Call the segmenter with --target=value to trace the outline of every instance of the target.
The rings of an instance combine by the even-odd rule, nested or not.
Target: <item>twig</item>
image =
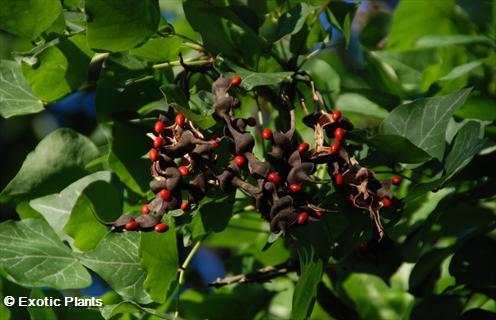
[[[178,284],[177,289],[179,290],[181,286],[184,282],[184,278],[185,272],[191,261],[193,257],[196,253],[200,247],[202,241],[198,241],[193,247],[184,261],[180,267],[179,266],[178,272],[179,276],[178,277]],[[177,306],[178,304],[178,300],[176,300],[176,310],[174,314],[174,319],[178,318],[179,311]],[[180,298],[177,294],[176,299]]]
[[[270,266],[262,268],[254,272],[247,274],[241,274],[224,278],[218,278],[213,282],[209,283],[209,286],[218,288],[219,287],[236,283],[250,283],[255,282],[260,283],[267,282],[275,278],[286,274],[290,272],[296,271],[297,265],[293,260],[289,260],[283,263],[274,266]]]

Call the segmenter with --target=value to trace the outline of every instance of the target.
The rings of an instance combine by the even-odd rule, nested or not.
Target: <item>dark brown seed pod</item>
[[[259,178],[267,176],[270,170],[270,165],[268,162],[259,160],[250,152],[248,152],[244,154],[248,160],[248,166],[249,172],[255,176],[255,178]]]
[[[221,96],[213,105],[215,112],[219,117],[223,118],[227,116],[232,108],[235,106],[236,102],[234,98],[230,96]]]
[[[134,220],[133,216],[129,214],[123,214],[115,221],[113,227],[112,226],[112,231],[118,232],[123,230],[126,224]]]
[[[175,167],[170,167],[165,170],[165,174],[167,178],[166,181],[166,189],[171,190],[175,190],[176,188],[179,184],[181,182],[182,176],[181,172]]]
[[[140,229],[143,231],[149,231],[153,230],[153,229],[158,222],[159,221],[157,217],[153,215],[149,214],[147,215],[143,215],[139,216],[134,220],[140,225]]]
[[[271,218],[275,217],[279,212],[280,211],[293,207],[293,199],[290,195],[274,200],[270,213]]]
[[[228,91],[231,86],[231,81],[227,78],[226,78],[222,76],[220,77],[212,83],[212,93],[218,97],[222,97],[226,95]]]
[[[155,179],[150,182],[149,185],[149,186],[153,193],[157,193],[161,190],[167,188],[167,183],[166,179],[161,177],[160,180]]]
[[[309,175],[313,173],[315,166],[313,163],[309,162],[305,162],[292,168],[289,173],[287,179],[288,183],[293,184],[295,183],[300,184],[304,182],[316,183],[316,181],[310,178]]]

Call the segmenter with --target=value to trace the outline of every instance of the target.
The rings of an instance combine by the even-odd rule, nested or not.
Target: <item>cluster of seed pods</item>
[[[264,129],[261,136],[270,142],[270,148],[265,160],[258,159],[253,152],[255,140],[252,134],[246,130],[246,126],[256,126],[255,118],[235,118],[232,110],[240,107],[240,101],[230,95],[230,89],[241,84],[241,77],[228,78],[221,76],[212,85],[212,93],[216,96],[214,117],[224,124],[224,137],[207,137],[179,112],[174,119],[161,115],[155,124],[153,133],[148,133],[154,144],[149,153],[152,179],[149,186],[155,195],[154,199],[142,206],[142,215],[135,218],[129,214],[124,214],[112,224],[113,231],[149,231],[166,232],[169,226],[161,220],[169,211],[179,209],[187,212],[200,202],[210,188],[219,188],[228,195],[239,189],[250,195],[256,208],[270,224],[271,232],[286,234],[292,226],[320,220],[327,210],[315,205],[323,200],[314,198],[313,193],[304,191],[306,186],[327,182],[312,177],[319,165],[325,165],[337,190],[349,193],[349,200],[355,207],[369,211],[378,240],[383,237],[384,233],[379,214],[380,208],[392,206],[393,195],[390,189],[391,184],[400,184],[400,179],[396,177],[382,181],[377,180],[373,172],[361,166],[350,153],[345,133],[353,128],[352,124],[342,116],[339,110],[328,113],[319,108],[303,118],[303,122],[315,131],[315,144],[312,149],[307,142],[298,142],[295,130],[296,126],[295,111],[288,98],[284,97],[290,116],[290,129],[284,132]],[[231,161],[227,164],[218,163],[217,149],[221,143],[229,143]]]

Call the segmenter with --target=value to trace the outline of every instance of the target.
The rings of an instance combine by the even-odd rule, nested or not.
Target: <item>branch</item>
[[[270,266],[262,268],[254,272],[247,274],[241,274],[229,277],[216,279],[214,282],[209,283],[209,286],[218,288],[223,286],[228,285],[235,283],[251,283],[255,282],[259,283],[268,282],[273,279],[286,274],[297,270],[297,265],[293,260],[289,260],[285,262],[274,266]]]

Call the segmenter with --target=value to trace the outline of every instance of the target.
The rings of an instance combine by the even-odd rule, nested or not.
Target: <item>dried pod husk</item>
[[[231,86],[231,82],[230,79],[221,76],[213,82],[212,87],[212,93],[218,97],[223,97],[227,95],[228,91]]]
[[[255,143],[254,144],[254,139],[250,133],[243,133],[245,134],[241,134],[236,137],[234,137],[235,141],[235,150],[236,154],[243,154],[252,151]]]
[[[293,209],[295,208],[287,208],[278,212],[278,214],[272,218],[270,222],[270,226],[271,232],[276,233],[280,231],[282,231],[283,235],[286,235],[289,228],[294,222],[297,218],[297,212]]]
[[[248,160],[248,169],[251,174],[253,174],[256,179],[264,177],[266,177],[270,170],[270,165],[268,162],[259,160],[250,152],[248,152],[244,154]]]
[[[289,171],[287,179],[288,183],[292,184],[296,183],[300,184],[304,182],[316,183],[317,182],[308,176],[314,172],[315,165],[313,163],[309,162],[305,162],[294,167]]]
[[[229,96],[223,96],[218,99],[213,105],[215,112],[219,117],[223,118],[229,115],[230,110],[236,105],[236,101],[233,97]]]
[[[135,220],[134,219],[132,215],[128,214],[123,214],[115,221],[113,226],[112,227],[112,231],[117,232],[122,231],[127,223],[128,223]]]
[[[216,175],[216,177],[219,182],[220,187],[223,191],[227,193],[231,193],[235,191],[236,189],[232,182],[234,176],[238,175],[238,169],[236,165],[230,164],[222,173],[218,175]]]
[[[196,177],[187,184],[188,191],[189,193],[188,197],[188,201],[191,203],[198,203],[205,195],[207,191],[207,178],[205,174],[201,172],[201,173],[197,174]]]
[[[312,113],[305,116],[302,120],[304,124],[311,128],[315,127],[322,114],[320,111],[316,111]]]
[[[234,126],[241,132],[245,131],[246,125],[246,120],[241,118],[238,118],[234,120],[234,122],[233,126]]]
[[[175,190],[181,181],[182,177],[181,172],[175,167],[170,167],[165,170],[165,174],[167,178],[166,183],[166,188],[169,190]]]
[[[288,159],[288,164],[292,166],[293,167],[300,165],[302,161],[300,153],[297,150],[293,152]]]
[[[290,145],[291,141],[291,139],[286,136],[287,135],[281,132],[277,131],[275,132],[273,132],[272,138],[274,144],[279,146],[283,148]]]
[[[279,162],[283,161],[285,157],[284,156],[284,150],[281,146],[277,145],[273,145],[271,150],[268,154],[272,161]]]
[[[274,200],[270,213],[271,218],[276,217],[274,216],[278,215],[279,211],[281,211],[288,208],[293,207],[293,200],[291,196],[285,196],[278,199]]]
[[[142,215],[137,217],[135,220],[140,226],[141,231],[149,231],[153,230],[153,229],[158,222],[159,220],[156,216],[149,214],[145,214],[147,215]]]
[[[167,186],[167,180],[164,178],[160,178],[159,180],[155,179],[150,182],[149,185],[149,186],[153,193],[157,193],[161,190],[166,188]]]

